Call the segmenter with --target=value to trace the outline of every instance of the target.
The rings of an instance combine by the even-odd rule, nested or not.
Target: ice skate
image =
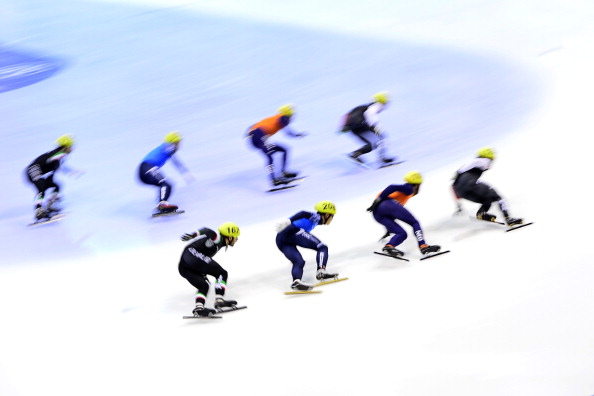
[[[283,176],[280,177],[272,179],[272,182],[273,186],[279,186],[286,185],[290,183],[291,179]]]
[[[395,159],[393,158],[385,157],[380,160],[382,166],[390,165],[391,164],[395,162]]]
[[[328,273],[325,268],[320,268],[319,270],[318,268],[316,275],[316,279],[319,280],[333,279],[338,277],[338,274],[336,273]]]
[[[422,254],[425,255],[438,252],[441,250],[441,247],[437,245],[430,245],[424,244],[419,247]]]
[[[62,208],[58,206],[55,204],[53,205],[48,205],[47,209],[46,209],[47,211],[50,215],[51,216],[58,214],[62,212]]]
[[[486,221],[493,222],[496,220],[496,216],[495,215],[484,212],[480,212],[476,214],[477,219]]]
[[[523,219],[519,218],[506,217],[506,224],[511,227],[514,226],[523,224]]]
[[[354,153],[349,153],[347,156],[350,160],[361,165],[366,166],[365,162],[359,158],[360,154]]]
[[[229,307],[233,307],[237,305],[237,301],[233,300],[226,300],[221,297],[217,297],[215,301],[214,308],[217,309]]]
[[[283,171],[282,173],[282,177],[288,179],[296,178],[298,176],[298,172],[293,172]]]
[[[50,214],[46,209],[42,207],[38,207],[35,211],[35,219],[39,221],[44,219],[48,219],[50,218]]]
[[[177,207],[179,206],[170,204],[166,201],[162,201],[158,204],[157,208],[160,213],[168,213],[176,211],[179,208]]]
[[[193,315],[197,317],[200,316],[204,317],[211,316],[212,316],[217,312],[213,309],[205,308],[204,304],[202,303],[197,303],[196,306],[193,311]]]
[[[58,213],[62,211],[62,209],[59,205],[59,200],[60,202],[61,198],[58,194],[54,194],[49,200],[47,204],[46,210],[51,213]]]
[[[308,291],[312,289],[314,287],[311,285],[303,283],[300,279],[295,279],[291,285],[291,289],[299,291]]]
[[[382,251],[394,257],[400,257],[404,256],[404,252],[401,251],[395,248],[394,246],[390,245],[385,245],[382,249]]]

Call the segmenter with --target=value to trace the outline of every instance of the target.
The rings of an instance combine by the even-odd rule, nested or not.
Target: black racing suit
[[[41,205],[41,201],[43,200],[45,191],[51,188],[54,188],[54,193],[58,193],[60,188],[58,184],[53,179],[54,172],[60,167],[62,159],[69,153],[65,152],[63,147],[59,147],[55,149],[39,156],[27,167],[26,172],[27,179],[37,188],[38,192],[35,200]]]
[[[487,212],[493,202],[498,202],[505,215],[507,212],[505,202],[499,194],[489,185],[480,181],[479,179],[484,171],[488,169],[490,161],[485,165],[481,162],[486,162],[485,159],[481,159],[477,158],[468,165],[459,170],[453,184],[453,189],[457,197],[481,204],[478,213]]]
[[[178,268],[180,275],[188,280],[190,284],[197,288],[196,303],[205,303],[210,284],[206,276],[210,275],[216,278],[215,289],[216,295],[222,297],[225,293],[226,285],[228,274],[212,257],[224,246],[224,242],[218,233],[208,228],[201,228],[198,232],[198,236],[190,243],[185,247],[182,253]]]

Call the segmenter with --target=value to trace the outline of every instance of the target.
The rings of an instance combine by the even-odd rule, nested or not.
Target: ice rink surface
[[[302,395],[594,395],[594,304],[592,254],[584,247],[590,234],[589,188],[591,112],[594,6],[585,1],[421,1],[412,3],[376,0],[360,3],[302,1],[289,4],[270,1],[77,1],[5,0],[0,6],[0,132],[5,145],[0,216],[0,394],[8,396],[137,394]],[[230,273],[227,295],[250,308],[216,321],[185,321],[180,318],[192,311],[194,290],[177,272],[182,234],[204,226],[215,228],[225,220],[239,223],[242,234],[236,246],[214,256]],[[339,209],[333,224],[312,231],[330,247],[329,267],[350,280],[325,287],[320,295],[289,297],[290,265],[274,245],[274,224],[325,199],[334,201]],[[375,255],[383,230],[365,210],[378,192],[414,168],[425,175],[421,193],[406,205],[422,223],[428,241],[452,252],[423,262],[411,236],[402,246],[411,260],[407,263]],[[536,224],[507,234],[500,226],[469,220],[478,207],[466,202],[464,215],[456,217],[448,183],[455,170],[487,144],[499,153],[492,169],[483,176],[508,199],[512,213]],[[67,164],[86,172],[77,179],[60,174],[68,217],[61,222],[33,229],[25,226],[32,221],[33,189],[24,182],[23,169],[64,133],[76,135],[77,145]],[[401,165],[376,171],[361,171],[339,157],[359,146],[350,136],[337,133],[341,116],[379,90],[390,90],[393,102],[382,115],[391,153],[407,161]],[[287,102],[296,104],[295,129],[310,132],[304,139],[291,139],[281,132],[272,139],[290,148],[289,167],[310,176],[295,189],[268,195],[263,157],[244,141],[245,129]],[[196,180],[187,185],[172,166],[162,168],[175,186],[171,199],[187,213],[173,218],[150,219],[157,192],[135,180],[140,160],[173,129],[185,135],[179,155]],[[315,279],[315,252],[305,251],[307,281]]]

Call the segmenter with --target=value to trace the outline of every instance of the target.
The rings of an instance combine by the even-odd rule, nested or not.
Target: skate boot
[[[312,289],[314,287],[311,285],[309,285],[302,282],[301,281],[300,279],[295,279],[297,280],[294,280],[291,286],[291,287],[293,290],[302,291],[308,291]]]
[[[235,300],[226,300],[221,297],[217,297],[215,301],[214,308],[218,310],[218,309],[223,308],[229,307],[233,307],[238,304],[237,303]]]
[[[506,224],[511,227],[517,225],[523,224],[523,219],[519,218],[506,217]]]
[[[354,162],[359,164],[362,165],[366,165],[364,161],[359,158],[360,154],[356,152],[354,152],[349,154],[348,153],[348,158]]]
[[[203,303],[197,303],[196,306],[193,311],[193,315],[197,317],[200,316],[204,317],[213,315],[217,312],[213,309],[205,308]]]
[[[496,216],[485,212],[478,212],[476,216],[477,218],[477,219],[486,221],[493,222],[496,220]]]
[[[391,164],[395,162],[395,159],[393,158],[386,157],[381,159],[381,165],[384,166]]]
[[[36,220],[50,219],[50,215],[48,211],[42,207],[38,207],[35,211],[35,216]]]
[[[282,174],[283,177],[288,179],[292,179],[297,177],[298,176],[298,172],[291,172],[283,171]]]
[[[47,206],[47,211],[51,213],[55,213],[56,214],[62,211],[62,207],[59,207],[59,202],[62,198],[57,194],[53,194],[51,198],[49,200]]]
[[[179,208],[177,207],[179,206],[170,204],[166,201],[162,201],[158,204],[157,209],[162,213],[168,213],[176,211]]]
[[[52,205],[48,205],[47,209],[46,210],[50,215],[51,216],[59,214],[62,210],[62,208],[58,206],[56,205],[58,204],[54,204]]]
[[[438,252],[441,250],[441,247],[437,245],[430,245],[424,244],[419,247],[422,254],[425,255]]]
[[[395,248],[394,246],[390,245],[385,245],[382,249],[382,251],[394,257],[399,257],[404,256],[404,252],[401,251]]]
[[[325,268],[320,268],[319,270],[318,268],[316,275],[316,279],[319,280],[333,279],[337,277],[339,275],[335,273],[328,273]]]
[[[278,177],[280,178],[276,178],[272,179],[272,182],[273,186],[280,186],[288,184],[290,180],[284,177]]]

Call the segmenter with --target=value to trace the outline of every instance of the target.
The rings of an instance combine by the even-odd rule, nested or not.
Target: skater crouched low
[[[298,172],[287,170],[287,155],[288,149],[278,144],[271,143],[269,139],[278,132],[282,130],[290,136],[298,138],[305,137],[307,133],[294,131],[289,125],[294,117],[295,109],[292,104],[287,104],[280,107],[276,115],[264,119],[250,126],[247,132],[247,137],[250,141],[253,147],[261,151],[266,158],[267,163],[266,168],[269,179],[273,187],[286,184],[298,176]],[[273,157],[277,153],[281,153],[280,168],[280,172],[277,172],[277,168]]]
[[[331,201],[321,201],[314,206],[315,212],[301,211],[276,226],[277,233],[276,240],[276,244],[278,248],[292,264],[292,275],[293,281],[291,288],[295,290],[309,290],[314,286],[301,282],[303,273],[305,262],[297,247],[301,247],[317,251],[316,260],[317,266],[316,279],[321,280],[335,278],[339,275],[335,273],[327,273],[326,268],[328,257],[328,247],[310,232],[319,224],[328,225],[331,223],[336,212],[336,207]]]
[[[498,193],[493,187],[479,180],[483,173],[489,169],[495,157],[495,152],[490,148],[482,148],[477,153],[477,157],[457,170],[452,187],[455,195],[456,199],[462,198],[481,205],[476,214],[477,219],[488,221],[496,221],[496,216],[488,212],[493,202],[497,202],[508,226],[515,226],[523,223],[522,218],[514,218],[510,216],[507,203]],[[458,201],[458,212],[462,210]]]
[[[416,171],[412,171],[407,173],[404,177],[405,184],[393,184],[385,188],[377,197],[367,211],[372,212],[374,219],[385,227],[387,231],[386,236],[394,234],[386,245],[382,249],[385,253],[397,257],[403,256],[405,253],[396,248],[407,238],[407,233],[395,220],[402,221],[412,227],[421,253],[424,255],[440,251],[440,246],[436,245],[428,245],[425,241],[421,225],[415,217],[404,206],[409,199],[419,193],[421,184],[423,180],[422,175]]]
[[[35,186],[37,193],[34,200],[35,214],[36,220],[47,219],[61,211],[57,204],[60,199],[60,186],[55,182],[54,177],[55,173],[60,167],[71,175],[81,175],[82,171],[67,168],[63,163],[67,156],[73,151],[75,140],[71,135],[63,135],[56,140],[57,147],[54,149],[39,156],[27,167],[26,172],[27,180]],[[48,190],[52,190],[51,194],[47,198],[46,193]]]
[[[373,96],[373,102],[355,107],[345,115],[341,132],[345,133],[350,131],[359,140],[365,144],[363,146],[347,155],[348,159],[360,165],[367,165],[360,157],[377,149],[379,155],[380,163],[383,166],[394,163],[395,159],[387,156],[386,151],[386,135],[379,121],[379,114],[387,107],[390,100],[388,92],[379,92]]]
[[[166,179],[160,171],[160,170],[170,158],[172,162],[185,179],[187,183],[191,183],[194,179],[182,162],[174,155],[179,150],[182,138],[179,132],[175,131],[167,134],[164,139],[163,143],[148,153],[141,162],[138,168],[138,175],[141,182],[148,185],[158,186],[159,192],[157,208],[158,213],[169,213],[177,210],[179,206],[168,203],[172,190],[172,186]]]
[[[178,267],[180,275],[188,280],[190,284],[196,288],[195,307],[193,311],[194,316],[209,316],[215,313],[217,309],[236,306],[237,302],[233,300],[224,300],[228,276],[228,272],[224,269],[212,258],[221,248],[235,245],[240,234],[239,228],[236,224],[228,222],[221,225],[217,232],[209,228],[201,228],[196,232],[183,234],[181,241],[193,241],[184,248]],[[206,297],[210,288],[210,284],[207,278],[208,274],[216,279],[214,287],[216,296],[214,309],[205,308]]]

